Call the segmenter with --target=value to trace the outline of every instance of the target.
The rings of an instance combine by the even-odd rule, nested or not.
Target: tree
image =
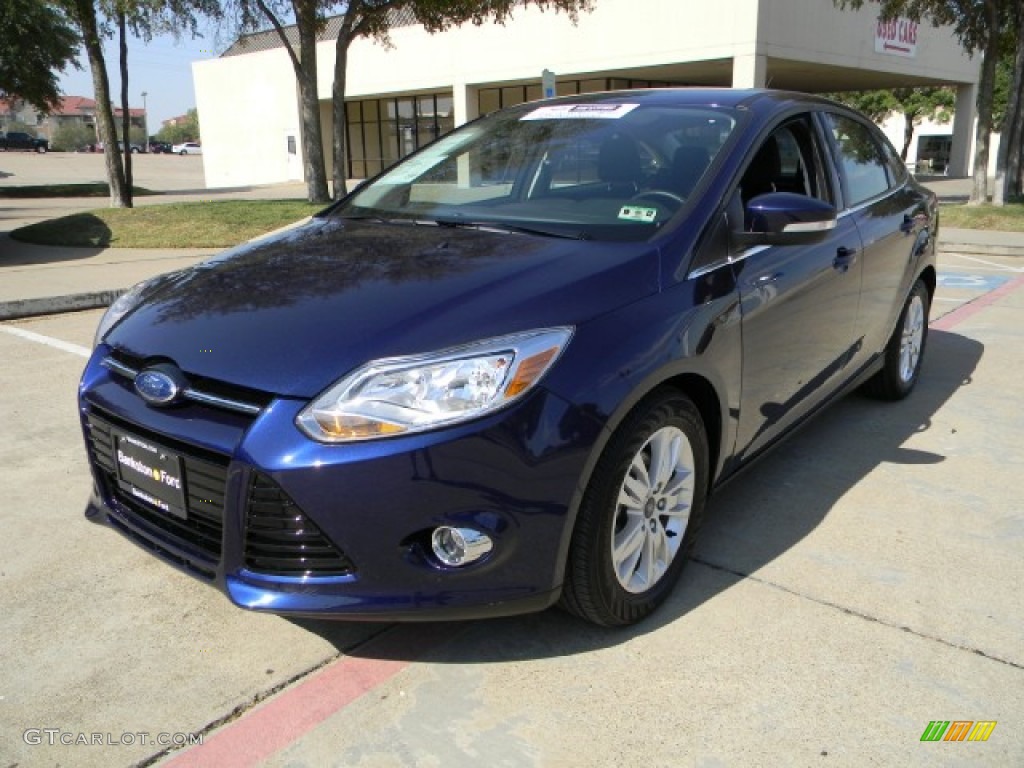
[[[172,144],[178,144],[190,141],[200,141],[199,124],[197,110],[193,108],[187,111],[185,122],[179,122],[173,125],[169,124],[163,125],[156,135],[156,140]]]
[[[973,186],[969,204],[980,204],[987,200],[987,172],[989,161],[991,133],[993,129],[993,101],[996,67],[999,58],[1004,28],[1015,29],[1008,22],[1015,11],[1019,12],[1020,0],[879,0],[879,18],[888,19],[903,16],[916,20],[928,19],[935,27],[949,25],[965,50],[970,54],[981,51],[982,59],[977,98],[978,124],[976,132],[976,149],[973,171]],[[833,0],[841,8],[861,8],[866,0]]]
[[[904,140],[900,155],[906,161],[916,126],[925,120],[931,120],[944,123],[950,120],[955,102],[955,94],[949,87],[929,87],[925,88],[901,88],[889,90],[832,93],[827,96],[865,113],[875,122],[881,122],[894,113],[901,113],[904,118]]]
[[[347,161],[345,99],[348,50],[352,42],[361,37],[373,38],[388,44],[388,32],[398,10],[410,10],[429,32],[436,32],[467,22],[482,24],[487,21],[500,23],[508,18],[516,6],[531,4],[546,10],[565,11],[575,19],[578,12],[590,9],[592,0],[429,0],[254,0],[232,0],[238,27],[243,30],[258,29],[263,20],[269,22],[286,50],[295,73],[298,87],[302,140],[308,199],[312,202],[327,202],[329,198],[323,150],[317,79],[316,47],[318,36],[326,26],[327,14],[334,10],[339,10],[340,29],[335,45],[336,57],[332,91],[334,124],[332,142],[334,166],[334,198],[345,195]],[[294,17],[297,45],[285,26],[288,13]]]
[[[54,151],[77,151],[95,142],[95,133],[91,127],[80,122],[62,122],[54,132],[50,147]]]
[[[1019,197],[1024,191],[1024,179],[1022,175],[1022,156],[1024,141],[1024,8],[1016,8],[1015,45],[1011,55],[1006,55],[1001,63],[1007,88],[1002,125],[1001,139],[997,160],[995,186],[993,194],[993,204],[1001,206],[1011,197]]]
[[[121,132],[130,134],[127,98],[128,67],[127,62],[127,30],[147,40],[158,32],[171,32],[179,36],[182,30],[190,30],[195,36],[198,13],[218,18],[220,14],[220,4],[214,0],[51,0],[61,7],[76,29],[87,54],[93,78],[98,136],[108,151],[104,152],[112,207],[128,207],[132,205],[130,179],[131,158],[127,142],[124,157],[111,149],[117,146],[117,131],[114,121],[108,74],[102,50],[102,40],[112,34],[112,24],[117,26],[119,38],[119,60],[121,76],[121,98],[124,115]]]
[[[71,65],[78,67],[77,54],[79,38],[70,22],[61,9],[40,0],[4,0],[0,5],[0,97],[22,99],[44,114],[60,103],[60,92],[57,74]]]
[[[66,12],[77,28],[87,55],[92,73],[96,111],[98,137],[106,148],[104,156],[111,198],[111,207],[131,207],[131,201],[127,194],[121,154],[111,149],[117,146],[117,138],[111,104],[109,80],[103,55],[101,41],[105,31],[97,15],[93,0],[62,0]]]
[[[411,10],[415,18],[429,32],[434,33],[469,22],[478,26],[488,22],[501,24],[510,17],[514,8],[532,4],[540,9],[567,12],[574,23],[581,11],[586,12],[592,8],[592,0],[353,0],[346,4],[335,46],[335,66],[332,93],[333,137],[333,183],[335,200],[347,193],[347,116],[345,105],[348,50],[352,42],[361,37],[373,38],[385,44],[390,44],[388,32],[398,10]]]

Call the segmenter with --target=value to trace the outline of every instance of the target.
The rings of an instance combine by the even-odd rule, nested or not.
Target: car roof
[[[736,107],[762,107],[781,106],[796,103],[815,104],[823,106],[837,106],[835,102],[815,95],[797,92],[771,89],[748,89],[689,87],[659,88],[614,91],[564,96],[546,100],[545,104],[566,104],[620,102],[627,99],[631,102],[650,105],[674,105]]]

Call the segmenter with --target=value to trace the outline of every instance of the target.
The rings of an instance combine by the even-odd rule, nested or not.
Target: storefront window
[[[450,92],[389,99],[353,101],[347,103],[349,154],[348,161],[350,178],[367,178],[379,173],[418,148],[454,129],[453,98]]]

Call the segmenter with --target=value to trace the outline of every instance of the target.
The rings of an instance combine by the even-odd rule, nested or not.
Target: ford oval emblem
[[[136,390],[141,397],[149,403],[157,405],[166,405],[172,403],[181,392],[181,388],[174,378],[163,371],[150,369],[142,371],[135,377],[134,384]]]

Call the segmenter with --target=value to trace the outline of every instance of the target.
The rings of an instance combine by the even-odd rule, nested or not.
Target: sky
[[[148,43],[131,37],[128,44],[129,90],[129,104],[131,108],[141,108],[145,105],[148,113],[147,126],[150,134],[155,134],[161,128],[161,121],[184,114],[196,106],[191,66],[192,61],[216,57],[231,41],[222,34],[218,37],[214,29],[204,30],[204,37],[193,39],[186,34],[176,41],[172,35],[159,36]],[[94,98],[94,91],[87,57],[83,49],[79,56],[80,70],[70,68],[60,77],[60,85],[64,95]],[[116,105],[120,105],[120,82],[117,41],[111,40],[105,44],[104,51],[112,97]],[[143,91],[147,93],[146,100],[142,96]]]

